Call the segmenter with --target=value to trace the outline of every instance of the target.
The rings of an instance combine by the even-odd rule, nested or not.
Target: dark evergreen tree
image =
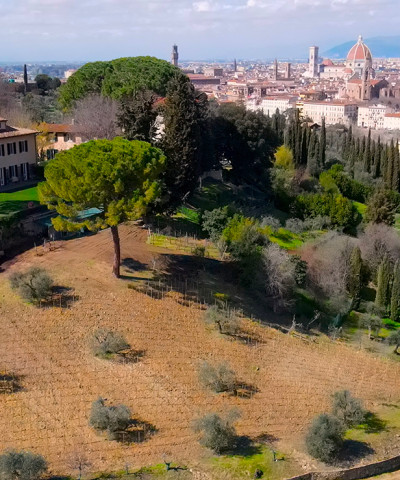
[[[390,191],[382,189],[377,189],[374,193],[368,200],[367,208],[365,216],[366,221],[374,223],[384,223],[388,225],[393,225],[395,217],[396,206],[393,201],[393,197]]]
[[[391,298],[391,319],[394,321],[398,321],[400,317],[400,262],[398,259],[394,265],[393,276],[393,280]]]
[[[200,123],[200,117],[196,103],[196,92],[188,77],[176,74],[169,83],[163,111],[165,130],[160,145],[167,157],[167,166],[164,178],[169,197],[169,204],[173,207],[178,205],[186,195],[194,189],[201,169],[201,161],[200,148],[201,144]]]
[[[122,129],[125,138],[129,140],[139,140],[153,143],[155,131],[155,124],[157,115],[157,111],[154,105],[157,97],[153,92],[146,90],[141,90],[129,97],[125,97],[121,100],[117,117],[118,126]]]
[[[375,303],[377,306],[388,310],[389,306],[390,298],[390,284],[391,280],[390,263],[389,259],[387,255],[385,255],[378,269],[377,282],[377,287]]]
[[[364,164],[363,166],[365,171],[369,173],[371,170],[371,165],[372,161],[371,156],[371,131],[369,128],[369,131],[367,139],[363,156],[363,160]]]
[[[325,165],[326,159],[326,149],[327,145],[326,138],[326,130],[325,119],[323,116],[322,120],[321,131],[320,140],[319,159],[319,163],[321,167],[321,168]]]
[[[360,248],[357,246],[353,248],[350,259],[350,269],[348,283],[348,291],[352,299],[352,308],[355,309],[359,308],[362,283],[362,275],[361,277],[362,269],[362,260]]]

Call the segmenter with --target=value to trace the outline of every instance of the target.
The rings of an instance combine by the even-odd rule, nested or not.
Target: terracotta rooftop
[[[16,128],[8,126],[7,127],[6,129],[0,130],[0,139],[4,138],[8,138],[21,136],[26,135],[37,134],[37,132],[33,130],[22,128]]]
[[[400,113],[387,113],[385,116],[385,117],[400,118]]]
[[[43,126],[43,131],[45,131],[49,133],[70,133],[74,131],[74,126],[69,124],[56,124],[44,123]]]

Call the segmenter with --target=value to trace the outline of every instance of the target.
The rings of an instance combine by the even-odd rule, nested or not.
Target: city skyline
[[[3,22],[0,38],[7,44],[7,48],[2,54],[0,61],[49,60],[84,61],[109,59],[125,56],[148,55],[169,59],[171,44],[179,44],[181,59],[278,58],[306,58],[309,45],[318,44],[322,53],[334,46],[356,38],[360,33],[366,38],[382,35],[396,35],[400,14],[396,8],[396,0],[383,0],[377,9],[375,1],[367,0],[202,0],[196,1],[180,0],[54,0],[0,0]]]

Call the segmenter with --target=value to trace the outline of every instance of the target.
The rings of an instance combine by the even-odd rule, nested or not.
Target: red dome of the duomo
[[[372,55],[370,50],[367,45],[363,42],[362,36],[360,36],[357,43],[351,48],[347,56],[347,61],[353,62],[357,61],[364,60],[372,61]]]

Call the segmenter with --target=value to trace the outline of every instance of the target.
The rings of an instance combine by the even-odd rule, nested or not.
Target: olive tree
[[[24,272],[14,272],[10,277],[10,283],[12,288],[16,290],[23,299],[34,303],[38,303],[42,300],[48,300],[51,296],[54,283],[50,275],[43,268],[37,267],[32,267]]]
[[[388,343],[395,346],[394,353],[397,354],[399,353],[398,350],[400,347],[400,330],[395,330],[397,331],[392,332],[388,338]]]
[[[0,456],[0,480],[35,480],[41,477],[47,471],[47,461],[40,455],[25,451],[16,451],[12,450],[4,453]]]
[[[144,216],[150,205],[161,196],[161,185],[160,176],[164,169],[165,157],[161,151],[142,141],[129,141],[118,137],[112,140],[93,140],[74,147],[69,150],[58,153],[54,159],[47,163],[44,174],[46,181],[39,184],[39,195],[41,203],[47,205],[49,209],[56,210],[59,216],[52,219],[54,229],[61,231],[78,231],[85,227],[93,231],[110,227],[114,246],[114,257],[113,272],[116,277],[120,277],[120,243],[118,225],[128,220],[134,220]],[[81,219],[80,212],[91,208],[97,208],[103,212],[94,219]]]
[[[214,366],[207,362],[205,360],[200,366],[198,373],[199,379],[200,381],[205,387],[210,389],[217,393],[226,392],[231,392],[235,390],[236,382],[236,377],[235,372],[231,369],[229,365],[225,363],[221,363],[215,366]]]
[[[220,454],[221,452],[231,450],[236,446],[237,436],[234,423],[240,416],[239,412],[236,410],[231,410],[224,418],[215,413],[210,413],[194,422],[194,428],[195,432],[201,432],[200,444],[214,451],[215,453]]]
[[[110,439],[113,440],[117,438],[118,432],[126,430],[131,422],[131,410],[126,406],[121,404],[108,406],[105,403],[105,399],[100,398],[93,402],[89,422],[90,426],[99,431],[106,431]]]
[[[90,345],[93,352],[96,356],[104,357],[105,356],[115,354],[123,350],[130,348],[129,343],[125,340],[123,336],[117,332],[110,330],[101,328],[95,331],[90,340]]]
[[[333,415],[337,418],[343,423],[344,427],[349,428],[360,424],[364,421],[366,412],[363,407],[361,400],[354,397],[351,394],[348,390],[342,390],[334,393],[333,397],[332,410]]]
[[[306,437],[306,444],[308,452],[310,455],[324,462],[329,463],[335,458],[343,444],[343,440],[344,428],[342,423],[339,419],[332,415],[326,414],[321,414],[314,419]]]

